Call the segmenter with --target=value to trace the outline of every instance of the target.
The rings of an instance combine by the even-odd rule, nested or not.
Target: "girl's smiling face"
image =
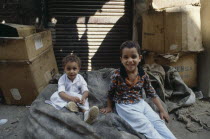
[[[121,62],[124,66],[127,72],[132,73],[136,72],[137,71],[137,67],[139,63],[141,60],[142,56],[138,54],[137,49],[133,47],[134,48],[126,48],[122,49],[122,56],[120,58]]]

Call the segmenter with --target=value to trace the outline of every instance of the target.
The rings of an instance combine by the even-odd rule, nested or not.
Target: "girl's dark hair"
[[[73,54],[71,54],[67,55],[67,56],[63,58],[62,63],[62,64],[64,68],[65,66],[68,62],[76,62],[78,65],[80,69],[81,67],[81,62],[80,58]]]
[[[120,54],[122,57],[122,52],[124,48],[136,48],[137,51],[139,55],[141,55],[140,46],[138,43],[138,42],[133,41],[129,40],[130,41],[126,41],[121,44],[120,49]]]
[[[138,42],[133,41],[129,40],[130,41],[126,41],[121,44],[120,49],[120,54],[122,57],[122,52],[124,48],[136,48],[139,55],[141,55],[140,46],[138,43]],[[128,77],[125,67],[124,68],[123,64],[121,64],[120,69],[120,73],[121,77],[125,80],[126,77]],[[138,72],[140,76],[143,76],[144,74],[144,72],[141,66],[140,65],[139,63],[138,66]]]

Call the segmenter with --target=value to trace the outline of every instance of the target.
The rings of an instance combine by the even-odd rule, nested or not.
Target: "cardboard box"
[[[0,28],[1,32],[0,33],[0,37],[25,37],[30,35],[36,33],[36,29],[35,26],[26,25],[22,25],[16,24],[7,23],[5,24],[0,24]]]
[[[49,47],[49,48],[32,60],[25,60],[27,61],[19,60],[0,60],[0,77],[1,81],[0,84],[0,88],[2,91],[5,98],[7,104],[26,105],[30,105],[34,100],[42,89],[48,84],[50,79],[57,73],[58,73],[57,65],[55,59],[54,53],[52,47]]]
[[[151,51],[162,54],[167,53],[190,52],[198,52],[203,51],[201,33],[200,9],[200,7],[196,6],[192,6],[187,6],[175,8],[169,8],[167,9],[163,12],[157,12],[147,13],[143,15],[143,20],[142,43],[142,49],[144,50]]]
[[[26,37],[0,37],[0,60],[31,60],[38,56],[38,55],[49,48],[52,44],[51,32],[49,31],[44,31],[42,32],[36,33],[28,36]]]
[[[171,66],[175,68],[176,68],[184,82],[190,87],[197,87],[197,54],[195,53],[184,53],[183,55],[182,53],[177,61],[178,62],[171,62],[167,59],[164,58],[160,56],[158,56],[154,54],[149,55],[144,59],[146,59],[145,62],[147,64],[158,63],[156,64],[165,65]]]
[[[158,10],[162,10],[166,8],[176,7],[188,5],[200,5],[200,0],[151,0],[147,1],[149,2],[153,9]]]

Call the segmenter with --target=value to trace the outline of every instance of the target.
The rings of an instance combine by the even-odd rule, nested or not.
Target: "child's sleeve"
[[[58,82],[58,93],[63,92],[65,92],[65,80],[64,76],[61,76]]]
[[[148,74],[145,73],[144,83],[144,87],[146,94],[147,97],[149,97],[153,98],[158,96],[156,93],[155,89],[152,87]]]
[[[83,77],[81,76],[80,75],[81,79],[81,91],[82,95],[85,91],[89,91],[87,85],[87,84]]]
[[[108,92],[108,98],[110,98],[112,100],[114,96],[115,91],[116,93],[117,82],[117,78],[115,74],[115,72],[111,77],[111,81]]]

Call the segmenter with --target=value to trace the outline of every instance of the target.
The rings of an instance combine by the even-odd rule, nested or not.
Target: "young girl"
[[[67,107],[70,111],[74,112],[78,112],[80,108],[83,113],[84,111],[84,121],[85,121],[90,124],[92,123],[94,119],[96,119],[97,116],[99,112],[99,110],[97,106],[93,106],[93,107],[89,109],[88,96],[88,91],[87,84],[83,77],[79,74],[78,73],[80,69],[81,65],[81,62],[79,58],[75,55],[67,55],[63,60],[63,65],[65,73],[65,74],[61,76],[58,82],[58,91],[57,91],[51,96],[50,100],[52,105],[57,109],[62,109],[63,107]]]
[[[144,71],[140,66],[139,63],[142,57],[140,53],[140,47],[137,42],[130,41],[126,41],[121,45],[120,49],[121,55],[120,59],[122,64],[121,68],[115,71],[111,78],[111,83],[108,95],[107,107],[100,110],[104,114],[108,113],[112,111],[112,102],[114,102],[116,110],[119,116],[129,123],[137,132],[144,134],[147,138],[152,139],[174,139],[176,138],[167,127],[162,119],[169,120],[169,116],[162,106],[154,89],[151,85],[148,75]],[[155,112],[152,109],[142,98],[142,95],[145,90],[147,97],[151,97],[153,101],[159,109],[160,113],[160,116]]]

